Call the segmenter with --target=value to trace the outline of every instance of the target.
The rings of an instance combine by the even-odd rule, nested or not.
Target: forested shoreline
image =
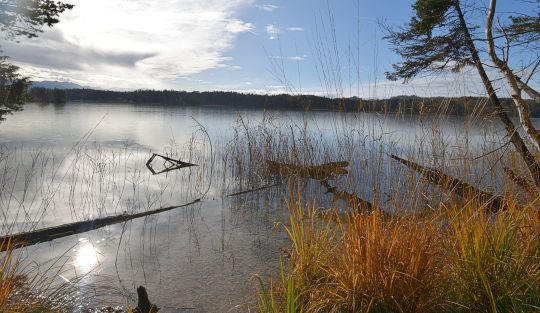
[[[363,99],[355,97],[345,98],[331,98],[312,95],[290,95],[286,94],[272,95],[251,94],[226,91],[213,91],[203,92],[193,91],[157,90],[116,91],[88,89],[48,89],[40,87],[34,87],[29,91],[33,101],[45,103],[82,102],[103,102],[143,104],[155,104],[167,106],[211,106],[265,109],[318,110],[334,110],[356,112],[397,113],[410,114],[433,113],[444,113],[454,115],[489,115],[494,111],[484,97],[460,97],[456,98],[434,97],[425,98],[416,96],[399,96],[386,99]],[[517,115],[510,98],[502,98],[501,102],[512,116]],[[532,117],[540,117],[540,106],[536,105],[534,101],[528,101]]]

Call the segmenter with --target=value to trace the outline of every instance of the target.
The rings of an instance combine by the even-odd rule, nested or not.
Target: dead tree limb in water
[[[9,241],[12,242],[11,248],[18,248],[52,240],[97,229],[102,227],[127,221],[138,218],[156,214],[191,205],[201,201],[197,199],[189,203],[181,205],[165,207],[149,211],[132,214],[124,214],[100,218],[92,220],[72,223],[21,233],[0,237],[0,243]],[[0,251],[4,251],[5,245],[0,245]]]
[[[345,167],[349,166],[349,162],[345,161],[335,162],[331,162],[319,165],[303,166],[267,160],[267,164],[269,173],[278,175],[283,177],[290,176],[294,176],[304,178],[308,178],[322,181],[325,180],[334,179],[338,175],[344,175],[348,174],[348,170]]]
[[[448,175],[438,170],[426,167],[411,161],[403,159],[394,155],[390,155],[391,158],[401,163],[419,173],[428,181],[432,184],[437,185],[465,199],[475,198],[481,203],[486,204],[490,211],[494,213],[505,209],[505,199],[501,196],[492,194],[481,190],[461,180]]]
[[[351,207],[356,209],[362,212],[366,212],[371,213],[375,209],[372,203],[359,197],[358,197],[356,193],[350,193],[346,191],[341,191],[334,187],[329,184],[328,180],[320,180],[321,185],[327,189],[326,193],[332,193],[334,201],[341,200],[346,201]]]
[[[326,163],[319,165],[303,166],[267,160],[268,169],[269,173],[278,175],[282,177],[291,176],[302,178],[307,178],[317,180],[327,189],[326,193],[332,193],[334,201],[342,200],[348,203],[351,207],[363,212],[371,212],[375,209],[372,203],[357,196],[357,194],[339,190],[335,187],[330,185],[328,181],[337,177],[337,175],[344,175],[349,173],[345,167],[349,166],[349,162],[345,161],[333,162]]]
[[[146,167],[150,170],[153,175],[161,174],[162,173],[187,167],[197,166],[198,165],[173,159],[159,154],[153,153],[151,157],[147,160],[146,165]],[[164,168],[161,170],[157,171],[153,168],[152,164],[154,160],[157,156],[158,157],[162,159]]]

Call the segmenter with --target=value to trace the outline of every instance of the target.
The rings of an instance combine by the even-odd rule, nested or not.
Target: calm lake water
[[[236,168],[238,161],[233,152],[242,139],[257,135],[252,129],[270,129],[277,134],[277,142],[301,140],[303,135],[321,149],[308,152],[313,160],[349,160],[354,164],[348,183],[369,197],[375,186],[390,186],[388,182],[399,166],[383,161],[374,169],[370,159],[386,159],[385,154],[431,153],[433,142],[445,146],[448,153],[479,153],[485,144],[496,146],[500,133],[485,133],[491,122],[480,119],[468,123],[459,118],[438,120],[351,113],[243,110],[209,107],[193,108],[144,105],[93,103],[69,103],[64,105],[48,105],[30,104],[0,124],[1,170],[4,189],[0,195],[2,234],[40,228],[116,214],[138,212],[185,203],[201,198],[197,204],[33,246],[24,249],[24,262],[35,271],[48,272],[54,280],[71,282],[81,291],[80,307],[105,305],[109,303],[124,304],[127,296],[134,305],[137,285],[147,286],[151,300],[167,312],[246,312],[255,301],[257,282],[254,275],[271,276],[279,271],[280,249],[288,246],[282,222],[287,218],[285,187],[234,197],[225,195],[266,183],[262,177],[246,183]],[[144,165],[152,153],[165,154],[200,166],[152,176]],[[354,169],[364,169],[362,176]],[[259,168],[265,164],[254,164]]]

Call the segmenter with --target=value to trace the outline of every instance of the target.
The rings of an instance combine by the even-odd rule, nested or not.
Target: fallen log
[[[335,179],[336,175],[344,175],[348,174],[348,170],[345,167],[349,166],[349,162],[345,161],[335,162],[331,162],[319,165],[305,166],[276,162],[276,161],[267,160],[267,167],[270,174],[278,175],[282,177],[293,176],[318,180],[326,180]]]
[[[504,210],[506,201],[502,196],[493,194],[482,190],[470,184],[446,174],[438,170],[426,167],[411,161],[403,159],[395,155],[390,155],[391,158],[397,161],[419,173],[428,181],[432,184],[437,185],[465,199],[476,198],[481,204],[486,204],[488,209],[493,213]]]
[[[47,228],[0,237],[0,243],[8,241],[12,243],[10,249],[18,248],[52,240],[93,230],[110,225],[125,222],[134,219],[156,214],[183,207],[188,206],[201,201],[199,198],[195,200],[185,204],[160,208],[154,210],[136,213],[134,214],[122,214],[114,216],[110,216],[87,221],[76,222]],[[4,251],[8,247],[5,245],[0,245],[0,251]]]

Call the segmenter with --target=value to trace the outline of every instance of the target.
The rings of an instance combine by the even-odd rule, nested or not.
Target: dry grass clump
[[[11,245],[10,240],[5,242],[0,242],[0,250],[7,250],[0,257],[0,309],[4,308],[7,305],[10,298],[14,291],[16,284],[17,270],[19,266],[19,258],[15,255],[13,251],[10,247]]]
[[[512,206],[507,210],[496,215],[489,215],[471,202],[462,207],[442,208],[437,215],[387,217],[377,211],[371,214],[354,212],[333,221],[321,220],[316,213],[315,205],[304,206],[297,202],[290,206],[290,225],[286,228],[292,243],[292,251],[288,270],[282,270],[282,284],[271,283],[268,289],[261,283],[259,307],[260,312],[537,312],[540,308],[540,221],[536,211]]]
[[[450,232],[448,238],[451,244],[452,281],[455,288],[452,297],[456,304],[468,311],[479,312],[538,312],[540,308],[540,221],[538,211],[528,207],[524,209],[514,206],[494,216],[485,214],[483,210],[478,210],[469,205],[459,211],[454,210],[449,217]]]

